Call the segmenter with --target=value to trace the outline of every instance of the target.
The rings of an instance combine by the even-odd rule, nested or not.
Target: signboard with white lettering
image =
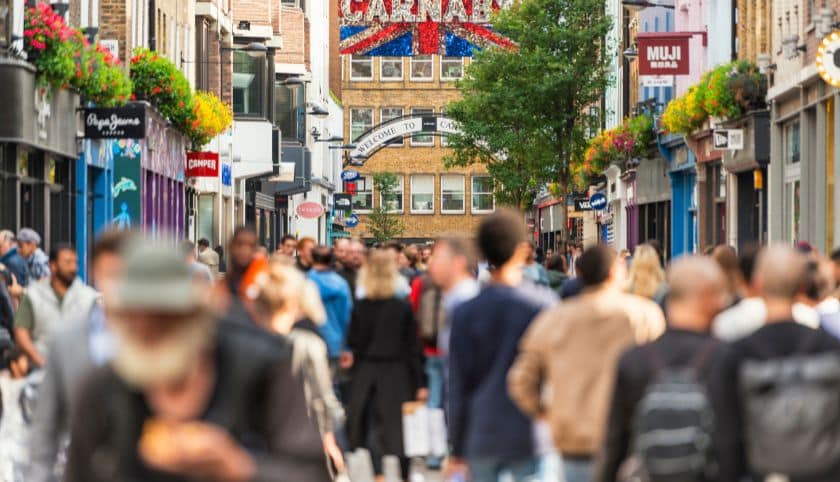
[[[607,199],[604,194],[599,192],[592,195],[589,199],[589,204],[592,209],[597,210],[602,210],[606,208],[607,204]]]
[[[592,210],[589,199],[574,199],[575,209],[576,212],[588,211]]]
[[[666,75],[688,75],[690,71],[689,54],[689,42],[691,34],[683,32],[668,32],[664,33],[638,33],[637,38],[637,45],[639,56],[639,76],[653,75],[657,76]]]
[[[714,149],[733,150],[740,150],[744,148],[744,129],[715,129],[713,133]]]
[[[644,76],[640,76],[640,81],[643,87],[672,87],[674,83],[674,76],[648,75]]]
[[[89,108],[84,110],[84,126],[85,138],[92,139],[135,139],[144,138],[146,129],[144,105],[139,104],[131,104],[116,108]]]
[[[387,144],[390,140],[426,132],[437,132],[443,134],[455,134],[459,132],[457,125],[454,121],[445,117],[419,116],[415,117],[407,117],[383,123],[373,129],[357,140],[355,149],[350,152],[350,157],[367,157],[379,148]]]
[[[185,170],[185,177],[217,177],[219,174],[219,154],[214,152],[187,152],[187,166]]]

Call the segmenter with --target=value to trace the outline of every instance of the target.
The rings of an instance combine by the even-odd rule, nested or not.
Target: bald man
[[[709,379],[714,354],[722,345],[710,336],[710,329],[713,319],[728,303],[726,278],[720,267],[711,259],[691,256],[677,259],[668,271],[667,330],[659,339],[648,344],[632,348],[620,358],[612,400],[604,449],[594,480],[601,482],[615,482],[622,462],[630,455],[634,413],[648,386],[662,368],[679,368],[699,364],[696,377],[703,382]],[[656,357],[659,367],[653,366],[652,357]]]
[[[767,323],[750,335],[728,346],[723,352],[713,374],[710,391],[716,411],[720,445],[720,482],[735,482],[747,477],[751,480],[765,480],[769,474],[785,474],[785,481],[840,481],[840,419],[831,411],[836,409],[836,394],[840,387],[840,342],[824,330],[812,328],[794,321],[794,304],[808,276],[807,257],[787,246],[774,246],[759,255],[754,278],[755,288],[767,308]],[[809,379],[807,374],[820,373],[819,379]],[[825,450],[816,450],[817,439]]]

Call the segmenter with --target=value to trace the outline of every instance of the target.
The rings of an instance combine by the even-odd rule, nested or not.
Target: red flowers
[[[152,89],[151,93],[153,94],[157,94],[160,93],[162,89],[158,86],[156,86]]]
[[[184,101],[179,101],[179,107],[183,108],[185,105]]]

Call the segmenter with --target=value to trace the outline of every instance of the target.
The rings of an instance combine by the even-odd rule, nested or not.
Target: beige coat
[[[632,345],[653,340],[664,332],[666,322],[659,306],[647,299],[615,291],[600,290],[583,294],[544,312],[533,322],[520,343],[520,353],[508,376],[510,396],[522,411],[535,418],[543,418],[550,424],[556,448],[566,455],[591,456],[598,452],[602,443],[618,359],[623,352]]]

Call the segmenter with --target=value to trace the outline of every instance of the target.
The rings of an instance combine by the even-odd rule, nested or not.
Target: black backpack
[[[711,454],[714,419],[712,407],[705,385],[699,381],[698,372],[717,344],[716,340],[711,340],[701,347],[690,364],[684,367],[666,367],[652,345],[645,347],[656,376],[654,381],[649,384],[635,410],[633,429],[633,441],[634,451],[644,469],[646,479],[652,482],[698,482],[713,476],[716,470]]]
[[[751,470],[759,474],[778,473],[793,477],[823,475],[840,462],[840,355],[833,353],[815,355],[803,355],[771,360],[747,360],[741,365],[739,375],[739,388],[744,416],[746,452]]]

